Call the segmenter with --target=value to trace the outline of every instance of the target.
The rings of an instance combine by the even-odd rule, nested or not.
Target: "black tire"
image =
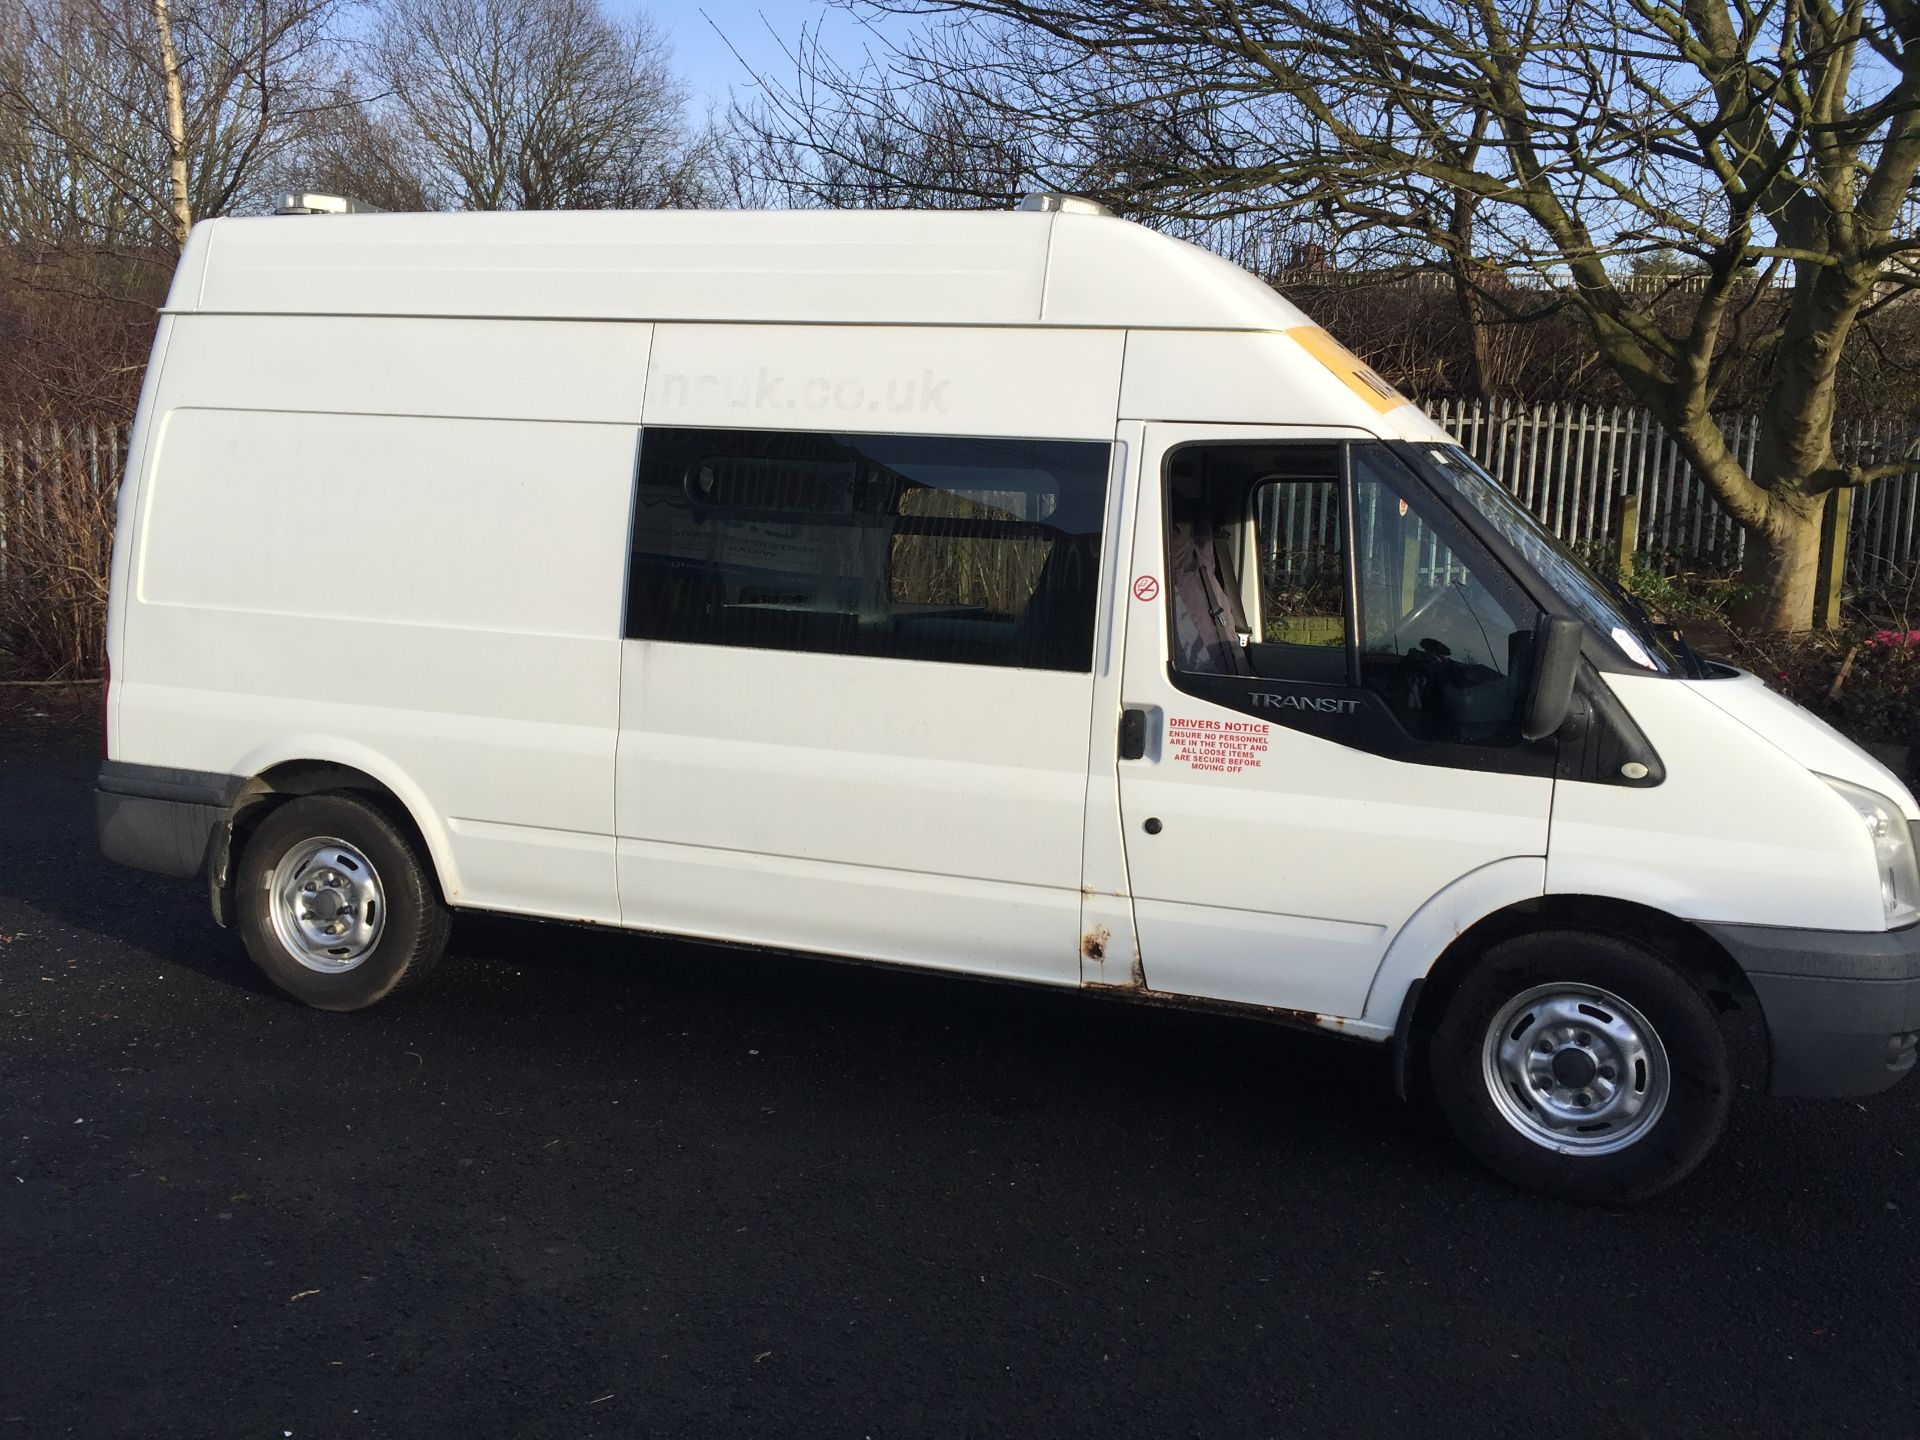
[[[290,997],[322,1010],[361,1010],[423,979],[444,952],[451,921],[429,870],[404,831],[374,804],[354,794],[335,792],[299,797],[272,811],[247,840],[239,866],[236,890],[238,926],[250,955],[275,986]],[[318,948],[326,942],[284,908],[277,926],[276,871],[286,862],[282,885],[298,874],[322,876],[314,885],[293,887],[316,895],[331,911],[307,911],[308,917],[353,928],[331,956]],[[305,867],[299,862],[322,841],[341,843],[325,847]],[[369,864],[372,875],[359,874],[359,860]]]
[[[1577,1202],[1620,1203],[1648,1198],[1683,1179],[1708,1153],[1725,1127],[1733,1088],[1727,1044],[1710,1001],[1688,977],[1652,950],[1617,937],[1572,928],[1531,932],[1490,946],[1454,992],[1432,1036],[1428,1057],[1435,1097],[1461,1142],[1495,1173],[1525,1189]],[[1638,1033],[1638,1021],[1650,1027],[1659,1044],[1639,1051],[1617,1045],[1612,1036]],[[1544,1068],[1525,1087],[1514,1080],[1521,1066]],[[1625,1094],[1617,1107],[1599,1096],[1604,1085]],[[1569,1109],[1602,1122],[1570,1127]],[[1663,1104],[1642,1100],[1637,1115],[1622,1108],[1659,1093]],[[1507,1041],[1489,1043],[1489,1031],[1497,1021]],[[1519,998],[1544,987],[1552,990],[1522,1004]],[[1558,1110],[1533,1092],[1542,1085]],[[1590,1031],[1579,1027],[1585,1016],[1597,1017]],[[1554,1015],[1573,1015],[1572,1024],[1552,1022]]]

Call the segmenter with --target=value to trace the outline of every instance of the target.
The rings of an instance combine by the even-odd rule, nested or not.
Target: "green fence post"
[[[1616,511],[1613,560],[1617,574],[1623,582],[1630,579],[1633,572],[1638,542],[1640,499],[1636,493],[1623,492],[1619,497]]]
[[[1841,626],[1841,602],[1844,583],[1853,493],[1851,486],[1831,491],[1826,513],[1826,523],[1819,555],[1815,591],[1815,624],[1831,631]]]

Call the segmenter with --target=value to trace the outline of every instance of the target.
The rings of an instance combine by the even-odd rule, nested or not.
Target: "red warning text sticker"
[[[1133,584],[1132,593],[1137,600],[1145,602],[1156,598],[1160,589],[1160,584],[1156,577],[1148,575],[1137,578]]]
[[[1168,722],[1169,759],[1196,771],[1229,774],[1260,768],[1269,743],[1269,726],[1261,722],[1169,717]]]

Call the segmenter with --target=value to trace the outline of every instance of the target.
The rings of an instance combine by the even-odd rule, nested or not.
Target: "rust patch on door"
[[[1107,946],[1111,938],[1110,928],[1102,926],[1093,929],[1083,936],[1081,952],[1085,959],[1097,963],[1104,963]]]

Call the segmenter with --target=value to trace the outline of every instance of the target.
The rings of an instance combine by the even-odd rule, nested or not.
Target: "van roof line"
[[[643,212],[331,213],[324,222],[294,224],[278,216],[204,221],[190,237],[165,308],[175,313],[366,315],[762,323],[1041,326],[1270,331],[1310,324],[1297,308],[1248,272],[1198,247],[1079,205],[1012,211],[671,211]]]

